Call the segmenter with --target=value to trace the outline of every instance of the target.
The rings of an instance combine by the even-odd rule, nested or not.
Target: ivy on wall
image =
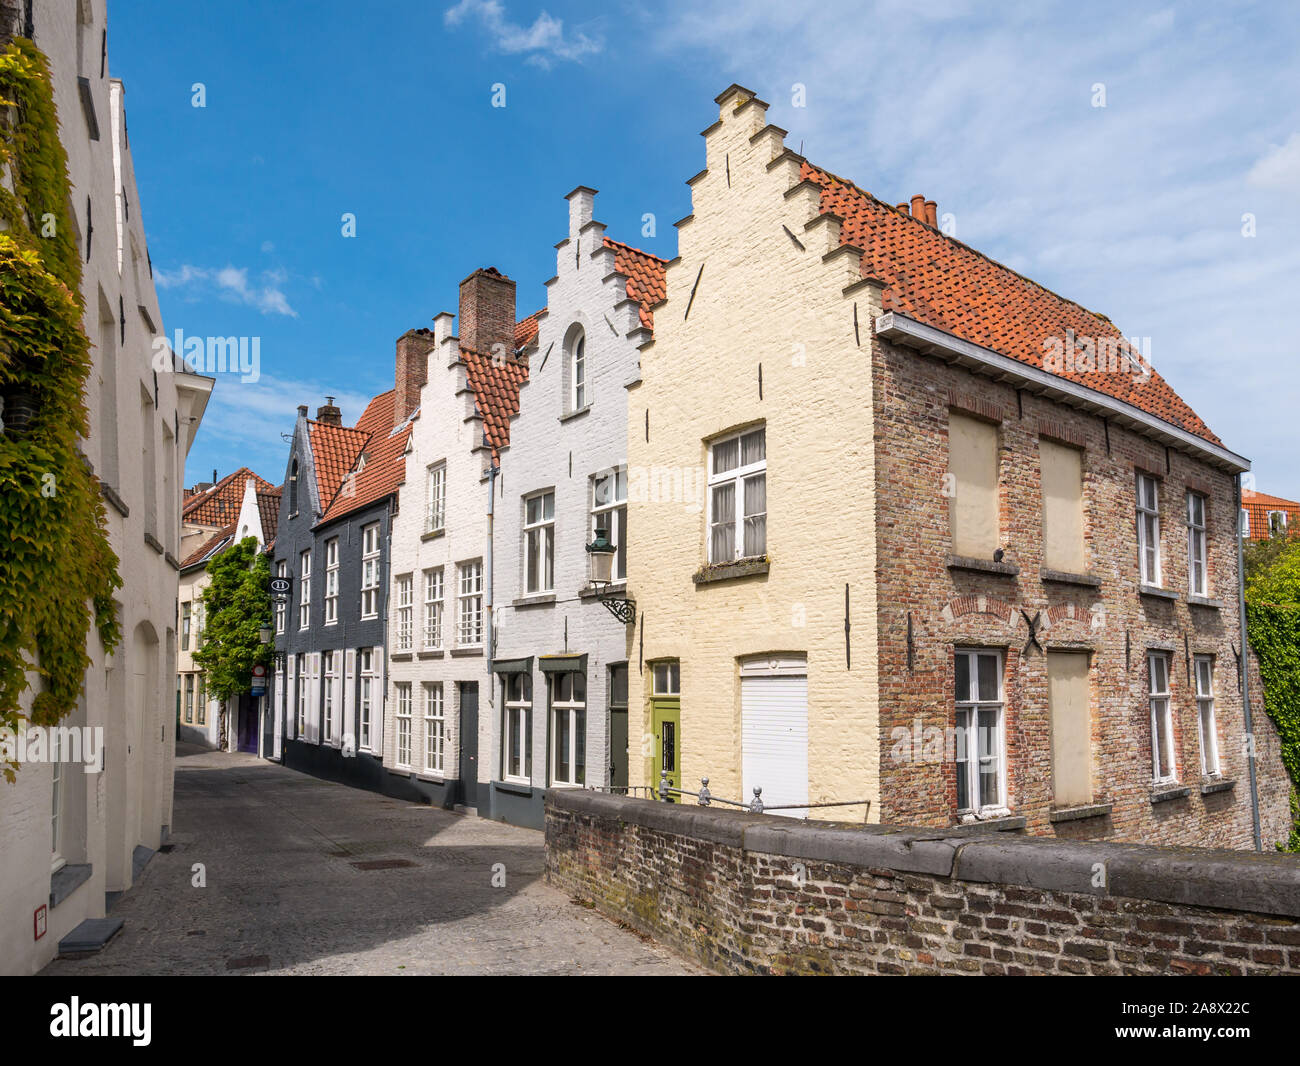
[[[76,706],[91,661],[85,645],[92,620],[107,653],[121,641],[112,594],[122,583],[106,531],[106,514],[98,482],[81,453],[80,442],[90,431],[83,387],[92,368],[89,341],[82,328],[81,263],[69,209],[70,187],[46,58],[30,41],[18,38],[0,53],[0,170],[13,188],[0,186],[0,392],[5,426],[0,435],[0,652],[0,729],[53,725]],[[30,686],[38,689],[27,716],[20,711],[19,700]],[[16,762],[0,765],[7,780],[15,781]]]
[[[1246,548],[1247,566],[1246,608],[1249,642],[1256,654],[1265,691],[1265,709],[1276,725],[1280,739],[1282,760],[1293,784],[1291,803],[1293,823],[1288,841],[1277,845],[1280,850],[1300,852],[1300,540],[1275,538],[1279,543],[1267,542]]]
[[[208,565],[210,584],[203,592],[205,625],[202,645],[192,657],[204,671],[209,695],[223,701],[250,690],[253,665],[270,666],[274,650],[272,645],[260,643],[259,628],[271,615],[269,558],[258,548],[256,538],[247,537],[218,554]]]

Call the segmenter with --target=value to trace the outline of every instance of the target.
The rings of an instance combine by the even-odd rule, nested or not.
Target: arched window
[[[296,515],[298,511],[297,495],[298,485],[298,461],[295,457],[292,464],[289,482],[290,500],[290,515]]]
[[[569,365],[570,395],[571,410],[581,410],[589,401],[589,395],[585,349],[585,334],[579,329],[574,335],[570,345]]]

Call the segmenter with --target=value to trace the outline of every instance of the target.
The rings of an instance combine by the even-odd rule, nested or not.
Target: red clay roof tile
[[[271,483],[262,478],[246,467],[241,467],[219,481],[210,489],[190,495],[183,503],[182,518],[187,523],[222,527],[236,520],[244,497],[246,481],[251,477],[255,482],[255,490],[260,492],[272,489]]]
[[[665,260],[618,241],[606,237],[603,243],[615,251],[615,270],[627,276],[627,296],[638,302],[641,325],[653,330],[653,306],[666,299]]]

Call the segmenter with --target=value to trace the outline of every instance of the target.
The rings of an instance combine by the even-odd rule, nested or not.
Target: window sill
[[[1051,823],[1060,823],[1108,816],[1112,812],[1113,804],[1108,803],[1097,803],[1054,809],[1049,812],[1049,819]]]
[[[589,584],[579,589],[578,595],[581,600],[597,600],[609,597],[619,597],[626,593],[626,581],[624,580],[599,589]]]
[[[949,554],[945,563],[946,569],[979,572],[1012,577],[1019,576],[1020,568],[1013,564],[970,557],[960,556]]]
[[[124,517],[129,517],[129,508],[118,492],[106,482],[100,481],[100,487],[101,495]]]
[[[1151,794],[1151,801],[1153,805],[1187,797],[1190,793],[1190,787],[1173,783],[1161,785],[1154,785]]]
[[[556,596],[553,592],[528,595],[517,598],[511,602],[511,606],[516,609],[537,606],[548,606],[556,604]]]
[[[423,660],[430,659],[440,659],[444,658],[445,652],[441,649],[431,649],[418,652],[418,658]]]
[[[54,909],[71,896],[75,890],[91,878],[94,869],[91,864],[66,864],[52,874],[50,879],[49,908]]]
[[[414,779],[429,783],[444,785],[448,782],[445,773],[434,771],[425,771],[423,772],[417,772],[413,774]]]
[[[1200,791],[1202,795],[1208,795],[1233,790],[1236,783],[1234,779],[1218,779],[1211,777],[1203,780],[1200,786]]]
[[[472,647],[459,647],[450,649],[450,655],[453,657],[481,657],[484,653],[482,646],[476,646]]]
[[[373,614],[362,614],[360,617],[360,621],[370,621],[377,620],[378,617],[377,612]]]
[[[413,657],[412,653],[408,651],[409,652],[394,652],[390,654],[390,659],[393,661],[411,661]]]
[[[1214,610],[1221,610],[1224,605],[1222,600],[1202,596],[1190,595],[1186,599],[1189,605],[1201,607]]]
[[[958,827],[965,828],[998,831],[1016,831],[1026,828],[1027,818],[1023,816],[1012,816],[1008,808],[987,808],[977,813],[968,810],[958,812]]]
[[[765,556],[739,560],[730,563],[710,564],[703,567],[692,576],[692,580],[696,586],[742,578],[767,575],[770,567],[769,557]]]
[[[588,414],[592,406],[588,403],[582,407],[569,412],[559,417],[558,422],[564,423],[581,417]]]
[[[1040,573],[1041,581],[1047,582],[1080,586],[1094,588],[1100,588],[1102,584],[1101,578],[1090,574],[1068,572],[1045,568],[1041,568]]]
[[[434,540],[445,536],[446,531],[444,526],[444,528],[428,531],[422,534],[420,539],[423,542]]]
[[[511,794],[530,798],[533,794],[533,789],[530,782],[518,778],[490,782],[494,789]]]
[[[1138,590],[1140,595],[1163,599],[1170,601],[1176,601],[1180,598],[1177,592],[1156,586],[1140,584]]]

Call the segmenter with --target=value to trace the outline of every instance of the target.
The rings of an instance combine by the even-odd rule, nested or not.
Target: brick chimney
[[[427,328],[411,329],[397,339],[396,350],[394,426],[401,425],[420,404],[420,391],[427,381],[428,357],[435,346],[435,337],[433,331]]]
[[[335,397],[327,396],[325,405],[318,407],[316,420],[322,423],[337,426],[342,426],[341,411],[333,402]]]
[[[459,340],[461,346],[485,356],[493,356],[495,345],[503,345],[506,358],[512,357],[514,352],[516,293],[516,283],[491,266],[476,271],[459,284]]]

